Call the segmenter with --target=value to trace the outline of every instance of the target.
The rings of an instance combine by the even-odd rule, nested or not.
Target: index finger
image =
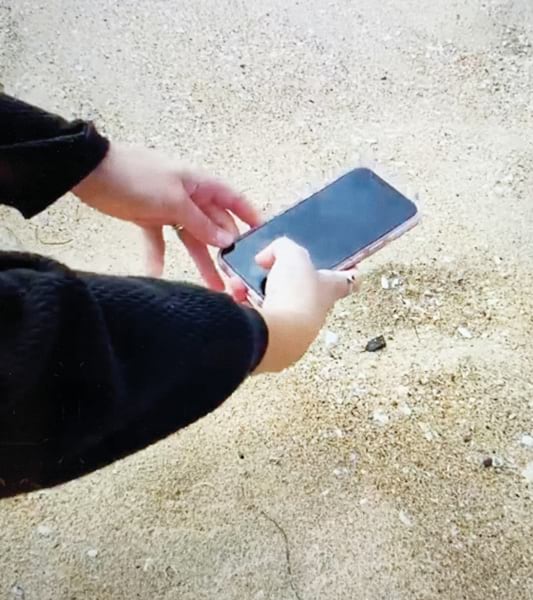
[[[232,213],[236,216],[243,222],[247,224],[251,227],[256,227],[262,224],[263,221],[261,216],[257,209],[242,195],[234,192],[226,188],[214,197],[214,202]]]
[[[218,291],[224,291],[225,287],[221,278],[209,253],[207,246],[196,239],[190,232],[184,230],[179,233],[179,237],[189,253],[204,280],[209,288]]]
[[[186,202],[185,211],[176,217],[176,223],[178,223],[193,236],[202,243],[223,248],[227,247],[233,243],[235,236],[219,226],[205,213],[197,206],[191,198],[188,198]]]
[[[212,203],[231,212],[243,222],[247,224],[251,227],[256,227],[262,223],[262,219],[259,213],[255,208],[242,194],[238,193],[225,184],[215,179],[210,179],[197,176],[190,174],[183,174],[184,187],[195,203],[201,208]]]

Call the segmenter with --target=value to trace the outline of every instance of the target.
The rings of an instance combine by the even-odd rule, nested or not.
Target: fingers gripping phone
[[[238,276],[247,286],[249,300],[260,307],[264,297],[267,272],[255,262],[256,254],[280,236],[288,237],[308,250],[313,263],[317,269],[330,269],[343,270],[352,267],[413,227],[418,221],[418,210],[414,203],[397,191],[369,169],[359,168],[348,173],[318,192],[300,202],[261,226],[244,234],[230,247],[219,253],[219,265],[226,274]]]

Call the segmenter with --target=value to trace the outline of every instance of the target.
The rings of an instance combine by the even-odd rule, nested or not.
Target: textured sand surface
[[[533,449],[526,434],[533,435],[533,14],[531,0],[381,0],[184,2],[180,0],[0,0],[0,80],[8,91],[67,114],[93,118],[112,138],[152,145],[233,182],[270,214],[359,163],[373,167],[408,194],[418,197],[425,220],[419,228],[364,265],[367,278],[361,294],[340,304],[327,326],[340,340],[330,349],[319,339],[303,363],[283,375],[249,381],[216,413],[158,445],[81,481],[0,504],[0,598],[42,600],[107,599],[222,600],[519,600],[533,598]],[[135,228],[101,217],[67,197],[28,224],[12,211],[1,210],[0,244],[51,254],[73,266],[119,273],[141,273],[142,254]],[[196,278],[193,267],[171,235],[167,278]],[[387,349],[374,355],[360,352],[368,339],[380,333],[387,337]],[[382,288],[394,276],[395,288]]]

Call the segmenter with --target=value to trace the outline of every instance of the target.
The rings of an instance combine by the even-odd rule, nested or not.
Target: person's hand
[[[231,245],[238,234],[234,216],[253,228],[260,223],[260,217],[253,207],[239,194],[217,181],[177,169],[173,163],[149,149],[136,148],[112,144],[105,158],[95,170],[72,190],[86,204],[108,215],[136,223],[143,229],[147,243],[149,273],[155,276],[160,275],[163,271],[165,246],[163,234],[163,225],[176,225],[180,227],[180,237],[209,287],[222,291],[224,284],[208,252],[208,246],[223,248]]]
[[[256,260],[258,264],[269,271],[266,285],[265,298],[260,311],[267,325],[269,332],[269,340],[266,352],[256,372],[281,371],[300,359],[317,336],[321,329],[328,313],[337,301],[357,289],[356,269],[344,271],[319,271],[315,269],[306,250],[287,238],[280,238],[257,255]]]

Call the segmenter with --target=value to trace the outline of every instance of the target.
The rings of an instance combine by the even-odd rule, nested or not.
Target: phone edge
[[[409,219],[397,227],[358,252],[340,263],[332,267],[332,270],[340,271],[355,267],[359,263],[368,258],[414,228],[421,221],[421,216],[417,205],[413,202],[417,212]],[[217,264],[223,273],[230,277],[237,277],[245,284],[247,291],[247,298],[250,303],[257,308],[261,308],[264,298],[261,296],[242,279],[223,258],[221,249],[217,254]]]
[[[421,217],[417,206],[413,203],[416,209],[416,213],[409,219],[397,227],[376,240],[355,254],[345,259],[340,263],[332,267],[332,270],[345,270],[355,266],[365,259],[373,255],[386,246],[414,228],[420,221]]]

